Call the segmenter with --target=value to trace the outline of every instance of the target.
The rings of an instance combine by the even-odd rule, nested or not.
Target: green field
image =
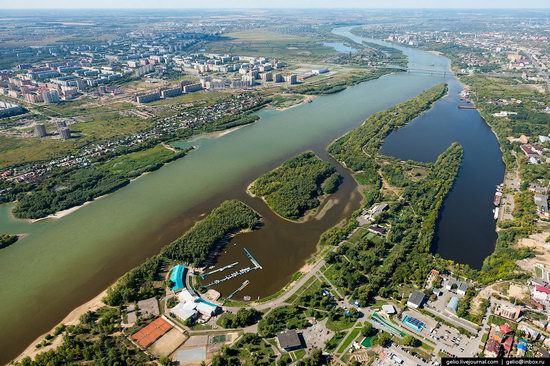
[[[28,163],[29,162],[49,159],[58,156],[62,154],[69,153],[76,150],[79,145],[75,140],[64,141],[57,139],[47,139],[29,138],[25,139],[13,137],[0,136],[0,168],[2,168],[16,164]]]
[[[320,42],[304,37],[276,32],[263,29],[250,29],[244,31],[229,33],[223,39],[203,45],[208,52],[224,53],[249,56],[262,56],[281,59],[285,61],[306,59],[309,61],[316,60],[320,60],[329,56],[336,54],[335,50],[331,47],[323,46]]]
[[[167,160],[175,156],[176,153],[162,145],[158,145],[152,148],[120,156],[113,159],[102,165],[102,169],[123,175],[134,175],[133,173],[138,173],[160,164],[161,165]]]

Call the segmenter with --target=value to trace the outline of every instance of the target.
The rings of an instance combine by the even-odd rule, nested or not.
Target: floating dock
[[[225,271],[223,270],[229,269],[233,267],[239,263],[237,262],[225,266],[200,275],[202,280],[203,279],[207,277],[207,276],[215,273]]]
[[[211,286],[217,285],[224,282],[232,279],[241,275],[243,275],[253,270],[263,269],[259,263],[247,249],[243,248],[247,256],[255,267],[246,267],[236,271],[220,279],[215,280],[204,286],[207,288]],[[239,263],[235,261],[235,263],[207,273],[201,276],[202,279],[211,274],[222,271],[234,266]]]
[[[243,248],[247,256],[251,261],[254,266],[255,266],[254,269],[263,269],[261,265],[259,263],[246,248]]]

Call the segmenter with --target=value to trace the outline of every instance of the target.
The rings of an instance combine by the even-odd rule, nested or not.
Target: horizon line
[[[547,7],[531,7],[527,8],[517,7],[466,7],[462,8],[452,7],[224,7],[226,6],[218,7],[136,7],[132,8],[122,7],[92,7],[88,8],[82,7],[67,7],[63,8],[49,7],[20,8],[0,7],[0,10],[272,10],[276,9],[281,10],[550,10],[550,5]]]

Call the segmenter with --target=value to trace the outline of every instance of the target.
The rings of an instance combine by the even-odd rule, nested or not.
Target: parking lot
[[[438,322],[434,319],[418,312],[419,311],[405,311],[403,314],[411,316],[427,324],[421,332],[413,331],[413,333],[418,334],[436,344],[437,348],[443,350],[448,353],[454,355],[473,356],[478,350],[478,344],[475,340],[465,335],[460,333],[457,329]]]

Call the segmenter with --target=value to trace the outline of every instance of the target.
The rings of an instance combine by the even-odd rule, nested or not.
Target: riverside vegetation
[[[262,197],[271,209],[279,215],[287,219],[294,220],[301,218],[307,211],[320,206],[319,196],[335,193],[342,179],[341,175],[328,163],[323,161],[311,152],[305,152],[284,162],[281,166],[261,176],[250,185],[249,190],[252,194]]]
[[[182,261],[195,266],[203,266],[215,253],[217,247],[223,244],[224,239],[243,230],[253,230],[261,225],[261,217],[254,211],[242,202],[235,200],[227,200],[215,209],[205,218],[197,223],[181,237],[164,247],[159,255],[147,259],[144,263],[128,272],[122,277],[110,288],[104,301],[108,304],[113,306],[148,298],[155,295],[160,289],[154,287],[153,283],[158,277],[163,268],[172,261]]]
[[[165,164],[185,155],[188,150],[172,151],[160,145],[144,148],[133,151],[127,151],[123,154],[107,161],[105,157],[97,161],[97,164],[87,167],[76,169],[61,169],[56,173],[40,182],[31,192],[19,194],[17,203],[13,211],[14,215],[20,218],[35,219],[41,218],[57,212],[77,206],[101,196],[112,192],[130,183],[130,179],[134,178],[146,172],[157,170]]]
[[[17,235],[1,234],[0,235],[0,249],[7,247],[13,244],[18,240],[18,236]]]

